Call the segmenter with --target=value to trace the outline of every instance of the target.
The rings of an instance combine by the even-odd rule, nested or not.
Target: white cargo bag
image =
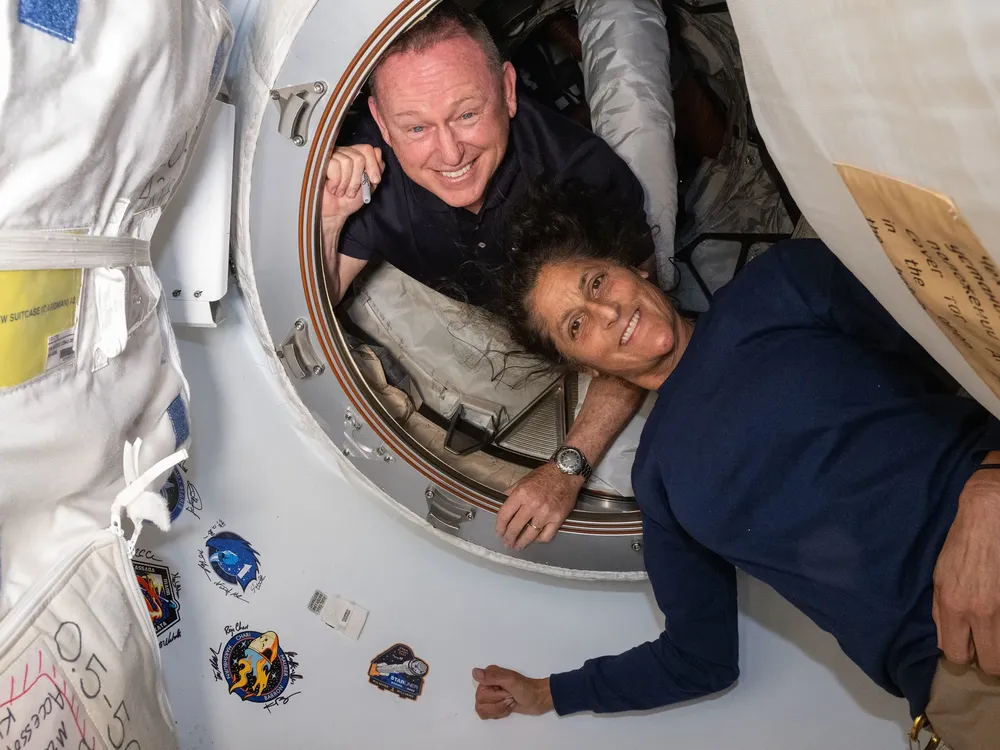
[[[158,644],[144,599],[137,588],[131,559],[139,533],[126,543],[117,514],[126,509],[139,531],[144,510],[151,512],[158,524],[167,527],[170,519],[158,496],[148,491],[129,493],[130,487],[119,496],[131,495],[129,508],[115,508],[115,521],[108,529],[94,533],[36,583],[0,623],[0,740],[6,747],[75,748],[116,748],[170,750],[177,748],[171,711],[162,687]],[[133,487],[140,491],[145,480],[187,455],[181,452],[152,467]]]
[[[1000,23],[1000,4],[986,0],[889,0],[875,4],[858,0],[733,0],[728,4],[738,37],[754,119],[774,161],[808,223],[902,326],[984,406],[1000,416],[1000,359],[993,355],[1000,337],[1000,312],[991,300],[1000,298],[1000,229],[1000,55],[996,54]]]

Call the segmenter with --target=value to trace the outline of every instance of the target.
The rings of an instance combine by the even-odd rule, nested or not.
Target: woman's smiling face
[[[661,290],[646,279],[646,274],[610,262],[583,258],[549,263],[542,267],[528,300],[529,306],[539,330],[545,333],[564,357],[585,369],[619,377],[647,388],[658,373],[671,370],[689,334],[686,323],[678,314]]]

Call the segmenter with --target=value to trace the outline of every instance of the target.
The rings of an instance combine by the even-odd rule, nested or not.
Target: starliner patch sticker
[[[417,700],[422,692],[424,681],[429,671],[428,662],[416,657],[412,648],[404,644],[396,644],[371,661],[368,673],[370,683],[382,690],[391,692],[405,699]]]

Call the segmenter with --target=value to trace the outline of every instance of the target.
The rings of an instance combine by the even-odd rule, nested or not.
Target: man
[[[643,190],[625,163],[600,139],[558,115],[516,95],[516,71],[503,60],[489,32],[478,18],[446,1],[389,47],[371,76],[370,119],[363,124],[354,145],[336,149],[329,164],[322,211],[322,233],[328,284],[332,298],[338,303],[355,277],[373,259],[385,260],[417,280],[460,301],[478,305],[490,299],[492,273],[503,273],[502,237],[505,212],[532,178],[579,179],[643,212]],[[550,542],[570,512],[586,477],[639,406],[643,392],[615,378],[598,378],[591,384],[584,404],[555,460],[531,472],[513,487],[497,518],[497,529],[507,546],[522,550],[536,540]],[[361,186],[365,172],[374,192],[370,206],[364,206]],[[652,242],[634,250],[637,266],[652,256]]]

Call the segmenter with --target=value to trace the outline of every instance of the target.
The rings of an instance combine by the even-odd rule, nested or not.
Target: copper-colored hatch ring
[[[435,468],[389,429],[360,390],[335,341],[341,338],[333,329],[333,316],[324,312],[330,309],[325,297],[325,283],[316,275],[321,261],[314,233],[319,221],[316,212],[320,202],[318,198],[326,162],[325,155],[332,151],[343,118],[382,49],[403,30],[436,5],[437,0],[403,0],[372,33],[355,56],[331,94],[320,120],[306,163],[301,191],[299,219],[299,259],[303,289],[309,315],[321,349],[341,387],[355,408],[389,449],[433,483],[474,506],[495,514],[502,503],[502,494],[492,498],[486,494],[473,491]],[[563,532],[593,535],[641,535],[641,522],[638,512],[615,514],[614,521],[598,521],[580,518],[582,514],[574,513],[563,527]]]

